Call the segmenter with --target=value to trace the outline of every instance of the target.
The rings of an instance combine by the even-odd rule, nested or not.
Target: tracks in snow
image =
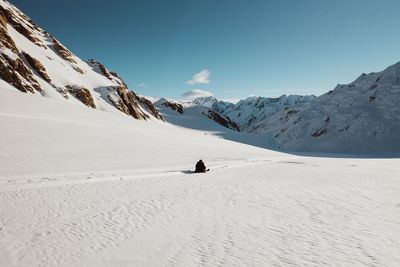
[[[123,172],[119,173],[98,173],[82,174],[53,177],[46,176],[44,177],[32,177],[23,179],[19,178],[15,179],[11,178],[4,178],[0,179],[1,192],[2,191],[31,188],[38,188],[50,186],[59,186],[77,184],[97,183],[102,182],[109,182],[130,179],[138,179],[158,177],[176,176],[179,175],[191,174],[193,166],[176,166],[172,168],[157,168]],[[206,166],[210,167],[212,172],[218,172],[222,170],[272,162],[282,161],[282,159],[259,158],[255,159],[220,160]]]
[[[6,218],[11,216],[6,213],[15,210],[12,223],[6,221],[1,223],[0,240],[0,246],[8,251],[7,262],[29,263],[35,260],[42,262],[52,254],[50,265],[65,264],[107,248],[111,248],[130,237],[133,232],[137,233],[146,228],[150,221],[155,221],[154,217],[173,220],[168,214],[174,203],[186,200],[182,197],[189,192],[188,184],[191,184],[190,178],[197,180],[204,178],[204,174],[187,176],[185,168],[175,168],[173,169],[144,170],[128,174],[103,174],[89,179],[85,176],[65,177],[49,179],[38,178],[25,181],[8,182],[2,185],[0,192],[0,197],[9,209],[0,211],[1,217]],[[209,165],[216,174],[222,170],[266,163],[271,159],[255,159],[251,160],[219,161]],[[181,180],[179,187],[174,189],[184,191],[173,199],[166,197],[170,192],[161,190],[170,177]],[[0,265],[5,258],[0,256]]]
[[[0,211],[0,266],[20,265],[24,266],[178,266],[291,265],[326,265],[334,262],[344,265],[387,265],[400,260],[396,252],[400,246],[400,217],[396,216],[399,200],[395,188],[397,180],[384,180],[377,184],[374,178],[380,171],[368,170],[360,176],[363,170],[349,167],[344,171],[336,166],[314,168],[314,164],[301,164],[281,158],[276,159],[230,160],[217,159],[211,166],[212,173],[195,175],[185,175],[186,168],[144,170],[133,173],[103,174],[88,179],[84,176],[68,177],[58,177],[51,181],[35,180],[1,186],[0,193],[3,207]],[[359,179],[355,175],[362,177],[362,186],[358,185]]]

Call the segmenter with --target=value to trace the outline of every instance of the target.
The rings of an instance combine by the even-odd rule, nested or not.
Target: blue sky
[[[34,21],[58,38],[71,50],[83,59],[95,58],[122,76],[130,87],[145,95],[181,98],[185,92],[196,89],[210,92],[220,99],[244,98],[250,95],[277,96],[284,94],[321,94],[332,89],[338,83],[349,83],[363,72],[379,71],[400,60],[400,0],[337,0],[333,1],[313,0],[159,0],[113,0],[84,1],[80,0],[11,0],[11,2],[28,14]],[[192,79],[196,73],[198,79]]]

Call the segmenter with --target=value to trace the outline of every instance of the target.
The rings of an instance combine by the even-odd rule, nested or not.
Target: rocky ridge
[[[114,72],[108,71],[104,65],[94,60],[85,62],[78,58],[59,41],[50,34],[36,25],[31,19],[10,3],[4,0],[0,0],[0,78],[19,91],[32,94],[39,93],[44,96],[68,100],[75,99],[91,108],[109,111],[118,110],[136,119],[146,120],[152,118],[163,120],[162,116],[154,106],[151,101],[130,90],[127,84]]]

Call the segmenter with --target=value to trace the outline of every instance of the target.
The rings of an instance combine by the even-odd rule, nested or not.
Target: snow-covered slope
[[[202,116],[188,112],[183,120],[186,124],[179,127],[158,120],[140,121],[133,123],[130,117],[87,108],[82,105],[73,105],[69,103],[28,94],[22,94],[15,90],[0,90],[0,123],[1,127],[0,140],[0,178],[6,179],[13,176],[20,176],[53,175],[69,173],[120,171],[153,168],[164,168],[170,166],[191,165],[201,157],[207,162],[212,162],[219,158],[232,159],[239,158],[243,155],[261,157],[266,154],[273,155],[279,153],[267,152],[263,149],[249,146],[240,143],[218,138],[225,128]],[[171,113],[180,114],[171,110]]]
[[[78,58],[49,33],[40,28],[28,17],[7,1],[0,0],[0,90],[12,87],[22,92],[36,94],[73,103],[82,103],[88,107],[111,112],[122,112],[139,119],[147,119],[151,117],[162,119],[150,101],[128,90],[128,86],[124,82],[116,73],[108,71],[103,65],[93,60],[85,62]]]

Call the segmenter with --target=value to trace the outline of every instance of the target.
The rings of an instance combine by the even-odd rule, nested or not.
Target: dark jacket
[[[201,173],[206,172],[206,167],[203,161],[201,160],[197,162],[195,168],[195,172],[197,173]]]

